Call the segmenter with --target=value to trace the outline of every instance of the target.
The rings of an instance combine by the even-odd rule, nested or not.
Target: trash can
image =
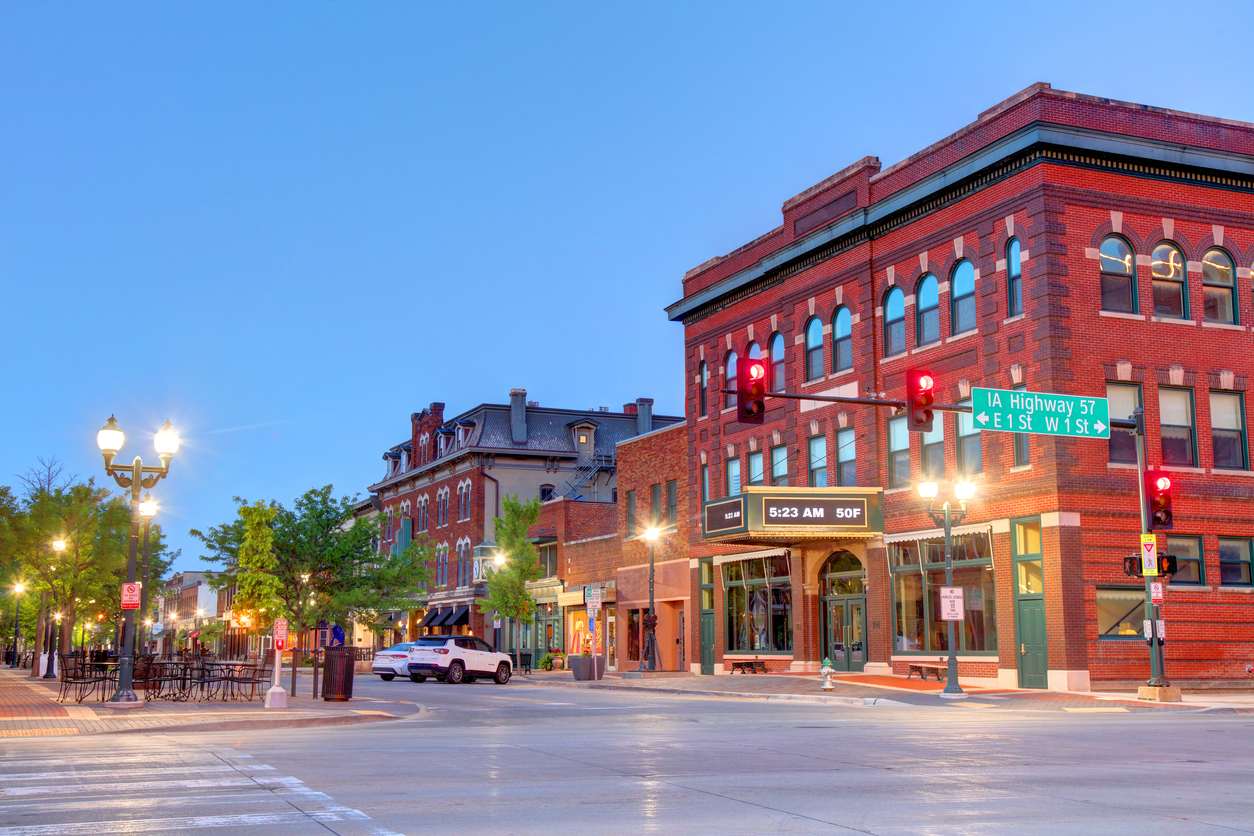
[[[355,667],[355,647],[326,647],[324,651],[324,676],[321,695],[324,700],[331,701],[351,700]]]

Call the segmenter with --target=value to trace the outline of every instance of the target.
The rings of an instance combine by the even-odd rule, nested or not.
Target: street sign
[[[963,587],[940,587],[940,599],[941,619],[945,621],[964,621]]]
[[[1152,620],[1143,620],[1143,633],[1145,640],[1149,641],[1153,639],[1152,630]]]
[[[497,618],[498,619],[494,619],[493,624],[494,629],[501,629],[501,619]]]
[[[1150,583],[1151,591],[1151,603],[1156,604],[1160,604],[1164,602],[1163,591],[1164,584],[1160,581],[1155,581]]]
[[[125,610],[134,609],[138,609],[140,605],[140,583],[123,583],[121,586],[121,608]]]
[[[281,618],[275,620],[273,630],[273,635],[276,642],[285,642],[288,637],[288,620]]]
[[[1165,640],[1165,619],[1156,619],[1155,623],[1157,634],[1157,638],[1160,640]]]
[[[602,604],[602,591],[601,587],[589,587],[585,589],[585,601],[587,608],[590,612],[595,611],[600,609]]]
[[[1103,397],[1091,397],[999,389],[971,388],[971,401],[973,424],[980,430],[1056,435],[1107,439],[1110,435],[1108,401]]]
[[[1156,535],[1152,534],[1141,534],[1141,549],[1142,575],[1148,577],[1154,577],[1158,576],[1158,561],[1156,539]]]

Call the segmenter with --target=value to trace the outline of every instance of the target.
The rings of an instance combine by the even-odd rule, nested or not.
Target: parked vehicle
[[[408,652],[413,646],[414,642],[403,642],[377,652],[372,661],[372,673],[379,675],[382,680],[391,682],[397,675],[404,676],[409,675],[408,664]]]
[[[492,677],[497,684],[506,684],[512,676],[512,659],[506,654],[498,652],[484,640],[471,636],[429,636],[418,639],[408,653],[408,672],[412,681],[423,682],[430,675],[439,681],[453,683],[472,682],[481,677]]]

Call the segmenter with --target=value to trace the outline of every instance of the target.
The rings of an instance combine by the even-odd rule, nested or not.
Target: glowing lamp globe
[[[972,499],[975,494],[975,485],[970,482],[963,482],[956,485],[954,489],[955,495],[959,500],[964,501]]]
[[[106,424],[97,433],[97,442],[100,449],[106,453],[116,453],[124,444],[125,436],[116,423],[115,417],[111,415]]]
[[[934,482],[924,482],[918,484],[917,488],[919,493],[922,498],[929,499],[935,498],[938,492],[938,485]]]
[[[178,434],[167,419],[154,437],[154,446],[157,452],[161,456],[171,456],[178,451],[180,444],[180,439]]]
[[[644,532],[645,539],[652,542],[657,540],[659,536],[659,531],[655,528],[649,528]]]

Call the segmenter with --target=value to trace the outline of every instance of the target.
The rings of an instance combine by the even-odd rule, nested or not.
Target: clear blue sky
[[[4,401],[0,485],[41,457],[57,456],[81,476],[102,474],[94,432],[114,411],[130,438],[122,456],[153,455],[150,434],[168,416],[185,438],[170,478],[156,490],[173,544],[185,550],[177,568],[195,568],[198,550],[185,531],[229,519],[232,495],[285,501],[322,483],[356,494],[382,474],[381,451],[408,436],[408,414],[438,399],[455,413],[523,386],[541,405],[617,408],[639,396],[653,396],[661,413],[682,413],[681,327],[667,322],[661,308],[678,298],[683,271],[777,226],[781,202],[866,154],[891,164],[970,122],[979,112],[1037,80],[1070,90],[1254,122],[1254,88],[1243,33],[1254,31],[1253,3],[1069,4],[708,3],[437,4],[344,2],[55,4],[10,2],[0,6],[0,333]]]

